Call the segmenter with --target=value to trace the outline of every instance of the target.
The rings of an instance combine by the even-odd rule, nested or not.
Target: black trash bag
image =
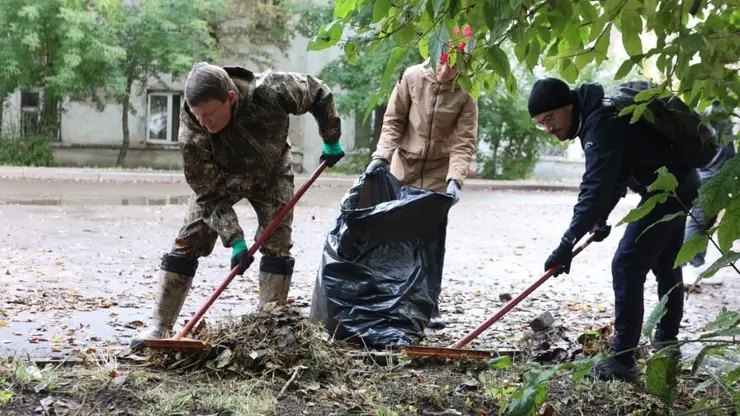
[[[334,338],[358,343],[371,348],[393,348],[416,344],[421,340],[439,297],[445,249],[447,216],[453,202],[452,195],[403,186],[391,173],[361,175],[341,201],[341,212],[327,237],[312,299],[310,318],[313,322],[321,323]]]

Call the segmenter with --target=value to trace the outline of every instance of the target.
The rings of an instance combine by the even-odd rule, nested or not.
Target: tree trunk
[[[383,122],[383,118],[387,108],[387,106],[379,106],[375,108],[374,113],[375,118],[374,122],[373,131],[373,139],[371,145],[371,151],[375,151],[382,129]]]
[[[356,113],[355,122],[355,149],[369,148],[372,144],[372,128],[373,126],[369,123],[363,123],[362,117]]]
[[[121,167],[127,154],[128,148],[129,148],[130,138],[129,124],[128,122],[130,106],[130,97],[132,85],[132,82],[128,82],[126,88],[125,98],[122,104],[122,126],[123,138],[122,145],[119,152],[116,164],[117,167]]]
[[[39,124],[37,133],[48,140],[54,140],[58,137],[59,121],[60,99],[51,94],[47,94],[46,91],[43,95],[43,101],[41,107],[41,113],[39,119]]]

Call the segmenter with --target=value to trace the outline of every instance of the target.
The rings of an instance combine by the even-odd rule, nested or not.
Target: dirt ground
[[[184,184],[102,183],[0,180],[0,322],[0,354],[37,360],[62,359],[73,351],[117,353],[125,349],[131,336],[145,324],[149,315],[160,258],[170,247],[183,220],[189,191]],[[567,227],[577,195],[572,193],[463,190],[461,201],[450,212],[441,307],[441,312],[449,324],[446,329],[429,333],[426,345],[446,346],[475,327],[503,305],[503,294],[517,295],[542,274],[544,261]],[[610,261],[623,229],[618,227],[605,242],[593,245],[574,260],[570,275],[551,279],[470,345],[472,349],[503,350],[519,348],[529,335],[528,322],[546,310],[554,316],[567,345],[585,331],[609,326],[613,316]],[[317,269],[328,230],[338,214],[339,202],[347,186],[311,188],[295,209],[294,234],[296,265],[291,294],[293,306],[307,315]],[[682,334],[688,336],[715,317],[723,306],[736,311],[740,305],[740,280],[730,273],[723,286],[704,286],[687,299]],[[186,302],[179,323],[191,317],[228,273],[229,251],[218,243],[211,257],[202,259],[191,294]],[[252,268],[241,278],[236,279],[206,315],[207,322],[253,312],[257,302],[257,267]],[[235,207],[247,235],[255,229],[255,216],[249,205],[243,202]],[[655,279],[650,274],[645,285],[646,312],[657,302]],[[609,222],[616,223],[637,201],[635,195],[621,201]],[[464,385],[471,376],[455,371],[453,384]],[[686,345],[685,354],[697,351]],[[389,402],[406,403],[402,397]],[[455,407],[456,401],[443,404]]]

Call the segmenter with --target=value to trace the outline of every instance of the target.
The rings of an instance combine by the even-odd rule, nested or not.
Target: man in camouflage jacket
[[[180,128],[178,139],[182,150],[185,179],[193,191],[183,225],[169,253],[163,257],[156,303],[149,328],[132,339],[131,346],[136,349],[143,347],[143,340],[167,337],[172,330],[191,286],[200,258],[210,255],[219,236],[224,247],[232,247],[231,268],[238,266],[242,275],[255,259],[248,254],[244,234],[232,205],[246,198],[256,213],[259,225],[255,239],[294,195],[294,177],[292,167],[291,147],[288,141],[289,114],[298,115],[310,112],[316,119],[324,145],[321,160],[332,166],[344,156],[340,138],[341,124],[331,90],[320,80],[308,75],[279,72],[254,73],[239,67],[221,67],[199,62],[191,70],[185,84],[185,102],[180,115]],[[292,241],[292,211],[282,221],[261,247],[259,306],[269,302],[286,303],[295,261],[291,255]]]

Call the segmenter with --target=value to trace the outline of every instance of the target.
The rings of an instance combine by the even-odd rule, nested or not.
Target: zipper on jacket
[[[429,126],[429,130],[427,144],[420,174],[420,188],[424,189],[423,184],[423,178],[425,167],[426,162],[428,157],[428,153],[432,143],[432,133],[434,117],[435,113],[438,94],[440,88],[440,84],[438,82],[435,90],[434,95],[432,106]]]

